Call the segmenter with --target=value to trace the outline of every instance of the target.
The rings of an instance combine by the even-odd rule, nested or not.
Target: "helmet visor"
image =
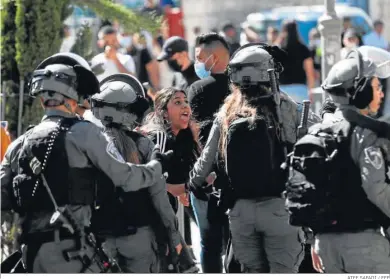
[[[368,46],[362,46],[358,48],[358,50],[362,55],[364,60],[367,60],[374,64],[375,68],[375,72],[373,75],[379,78],[384,79],[389,78],[390,76],[390,52],[388,52],[382,49],[376,47]],[[364,71],[366,71],[365,68]],[[370,68],[372,67],[367,67]]]

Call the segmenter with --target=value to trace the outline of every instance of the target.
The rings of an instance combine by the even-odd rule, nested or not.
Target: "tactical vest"
[[[309,134],[298,141],[292,154],[293,158],[286,193],[287,201],[286,205],[290,213],[290,224],[296,226],[303,226],[310,227],[315,233],[334,232],[350,232],[383,226],[388,227],[390,219],[368,199],[366,193],[362,187],[361,172],[359,167],[351,157],[351,140],[356,123],[352,124],[345,120],[328,124],[322,123],[311,127]],[[325,148],[329,154],[334,154],[324,163],[315,163],[321,159],[322,150],[313,148],[318,143],[319,138],[323,140]]]
[[[130,192],[125,192],[119,187],[115,187],[111,179],[103,173],[99,173],[97,181],[98,181],[97,203],[93,212],[91,222],[93,231],[100,236],[123,236],[136,233],[136,228],[141,227],[148,226],[154,223],[157,215],[152,202],[148,189],[142,189],[138,191]],[[133,139],[137,146],[142,135],[130,131],[127,135]],[[147,162],[146,154],[141,154],[141,163],[143,164]]]
[[[354,162],[351,156],[350,149],[351,138],[353,134],[353,130],[356,124],[352,124],[347,121],[343,121],[336,124],[331,128],[335,134],[340,131],[347,139],[340,145],[340,151],[344,158],[342,163],[343,175],[341,175],[342,183],[339,185],[344,185],[341,188],[335,203],[336,218],[333,225],[322,230],[322,232],[334,232],[357,231],[364,229],[372,228],[376,229],[380,226],[388,227],[390,219],[376,206],[370,201],[361,185],[362,185],[361,173],[359,168]]]
[[[247,118],[240,118],[232,122],[229,127],[226,142],[225,158],[227,174],[229,178],[232,189],[236,198],[251,199],[266,197],[274,197],[281,196],[284,189],[285,177],[279,167],[283,161],[283,150],[274,125],[269,124],[263,117],[257,117],[252,121]]]
[[[18,159],[18,174],[13,181],[13,189],[17,204],[17,209],[22,215],[40,212],[46,212],[50,213],[55,209],[47,191],[42,183],[41,178],[33,173],[31,165],[31,161],[35,158],[41,163],[42,171],[56,201],[58,206],[67,205],[92,205],[94,200],[95,188],[95,175],[96,171],[94,168],[86,169],[72,168],[69,166],[68,159],[65,147],[65,140],[67,131],[80,120],[76,118],[60,118],[57,125],[49,125],[50,117],[30,130],[23,142]]]

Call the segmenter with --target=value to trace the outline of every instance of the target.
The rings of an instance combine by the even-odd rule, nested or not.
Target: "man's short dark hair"
[[[216,33],[212,32],[211,33],[203,34],[199,35],[196,39],[196,46],[205,45],[206,47],[211,45],[211,44],[215,42],[220,42],[229,52],[229,48],[228,44],[224,38],[220,35]]]
[[[379,26],[383,26],[384,24],[382,20],[375,20],[373,24],[375,28],[376,27]]]
[[[99,32],[98,35],[99,39],[104,39],[102,38],[106,35],[112,34],[116,34],[117,33],[116,29],[109,25],[105,25],[107,26],[102,27]]]
[[[220,29],[224,32],[226,32],[231,29],[235,29],[235,28],[234,24],[228,21],[229,22],[224,22],[226,23],[222,24],[222,28]]]

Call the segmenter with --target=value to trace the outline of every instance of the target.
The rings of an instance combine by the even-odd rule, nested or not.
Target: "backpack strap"
[[[374,119],[363,115],[353,110],[347,110],[343,112],[345,119],[351,123],[354,127],[358,126],[363,128],[368,129],[376,133],[378,137],[385,138],[390,140],[390,124],[386,122]]]

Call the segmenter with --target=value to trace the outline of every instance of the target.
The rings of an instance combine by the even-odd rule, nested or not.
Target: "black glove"
[[[173,151],[171,150],[168,151],[164,153],[161,153],[160,146],[158,145],[156,145],[152,151],[151,160],[155,160],[159,161],[162,167],[162,173],[163,173],[167,172],[170,162],[171,159],[173,155]]]
[[[320,114],[323,119],[325,113],[329,113],[333,114],[337,108],[337,107],[333,101],[329,98],[327,98],[324,103],[321,109],[320,110]]]

